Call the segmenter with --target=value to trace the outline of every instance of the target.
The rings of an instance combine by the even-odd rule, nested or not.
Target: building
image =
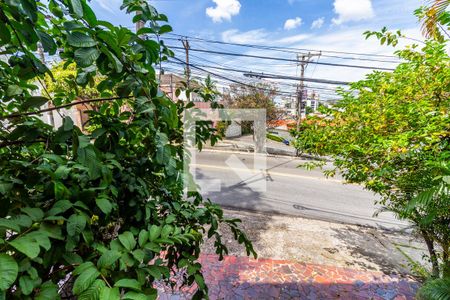
[[[181,88],[183,89],[186,85],[186,78],[180,76],[175,74],[169,73],[171,74],[161,74],[160,85],[160,89],[170,98],[175,102],[179,100],[184,101],[202,102],[203,100],[195,93],[190,94],[190,99],[187,99],[185,92],[181,92],[179,96],[176,95],[176,90]],[[191,87],[198,87],[199,85],[195,81],[191,83]]]

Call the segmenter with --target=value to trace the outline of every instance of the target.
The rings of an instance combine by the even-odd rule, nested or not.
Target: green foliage
[[[448,278],[431,280],[426,282],[420,290],[417,296],[417,299],[422,300],[450,300],[450,277]]]
[[[427,38],[431,38],[443,42],[445,39],[450,37],[449,33],[450,31],[450,13],[448,9],[450,5],[450,0],[434,0],[427,2],[428,6],[423,6],[419,8],[415,11],[415,14],[418,18],[422,24],[422,32]]]
[[[64,62],[60,62],[51,68],[52,77],[48,74],[45,75],[44,81],[47,91],[52,94],[53,101],[57,104],[63,103],[63,98],[67,103],[69,96],[71,100],[76,100],[77,98],[88,99],[113,96],[110,90],[106,89],[100,92],[97,87],[100,83],[105,81],[106,77],[98,74],[94,75],[91,80],[87,81],[87,78],[83,78],[83,73],[79,76],[77,76],[77,67],[75,63],[67,64]],[[82,81],[83,86],[78,85]]]
[[[350,182],[361,183],[368,189],[382,195],[381,204],[384,208],[413,223],[426,242],[435,277],[449,275],[450,223],[450,197],[448,181],[450,172],[450,60],[445,44],[429,39],[421,49],[415,45],[396,52],[404,61],[392,73],[384,72],[375,72],[368,75],[366,79],[352,84],[350,92],[341,92],[343,99],[334,108],[328,109],[326,118],[311,117],[302,123],[295,145],[299,150],[324,156],[328,155],[333,158],[336,169]],[[394,45],[398,36],[394,34],[390,35],[385,31],[373,34],[383,42]]]
[[[308,106],[306,107],[305,108],[305,114],[308,115],[312,113],[314,113],[314,109],[312,107]]]
[[[231,123],[231,121],[221,121],[217,122],[216,128],[218,135],[222,136],[220,137],[225,137],[225,132],[226,134],[227,129]]]
[[[262,84],[248,85],[237,84],[231,85],[228,93],[223,95],[223,101],[227,108],[240,109],[266,109],[266,119],[269,123],[272,121],[281,119],[282,112],[276,108],[274,101],[276,94],[276,90],[272,85],[265,83]],[[243,134],[252,133],[253,131],[252,126],[252,122],[248,121],[242,121],[241,124]]]
[[[58,286],[69,273],[73,280],[72,294],[79,299],[153,299],[157,296],[152,284],[155,279],[167,280],[176,269],[186,268],[185,284],[197,283],[200,287],[199,297],[207,294],[198,260],[204,233],[214,239],[220,258],[228,252],[219,232],[220,226],[229,226],[238,241],[246,247],[248,254],[256,255],[248,238],[238,227],[239,220],[226,220],[220,207],[203,198],[196,192],[191,192],[185,197],[183,191],[183,179],[191,176],[183,173],[184,156],[182,121],[183,112],[190,104],[174,103],[158,89],[153,66],[173,54],[160,39],[143,38],[129,30],[98,19],[85,0],[51,0],[45,4],[37,0],[0,2],[0,46],[8,61],[0,60],[0,221],[0,299],[59,299]],[[35,116],[40,105],[49,101],[55,106],[68,105],[78,97],[102,97],[106,95],[118,95],[108,101],[97,101],[98,109],[89,112],[89,132],[84,133],[66,116],[60,128],[54,129]],[[171,30],[166,16],[159,13],[145,1],[125,0],[121,8],[129,14],[136,14],[133,22],[144,21],[148,25],[138,33],[162,34]],[[49,56],[57,53],[64,62],[54,68],[55,75],[34,56],[39,42]],[[212,124],[200,121],[197,140],[200,145],[209,139],[217,140]]]

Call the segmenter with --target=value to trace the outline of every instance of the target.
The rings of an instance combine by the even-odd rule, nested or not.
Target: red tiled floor
[[[220,263],[215,255],[203,255],[200,260],[203,266],[203,272],[209,288],[209,295],[210,299],[299,299],[375,299],[385,300],[404,299],[413,299],[419,284],[414,280],[393,275],[389,276],[379,272],[365,271],[300,263],[293,261],[262,259],[255,260],[244,257],[227,256]],[[160,294],[159,298],[163,300],[168,299],[191,299],[196,287],[174,291],[170,291],[159,286]]]

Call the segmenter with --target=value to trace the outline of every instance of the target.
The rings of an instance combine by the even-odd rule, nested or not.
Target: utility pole
[[[189,57],[189,53],[190,47],[189,42],[187,38],[181,40],[184,48],[185,49],[186,59],[186,68],[185,72],[186,74],[187,88],[189,91],[190,85],[190,72],[191,74],[190,68]],[[187,101],[191,101],[191,93],[189,93],[189,99],[187,99]]]
[[[299,131],[301,123],[301,115],[302,105],[304,98],[305,90],[304,81],[304,77],[306,68],[311,60],[314,56],[320,56],[321,54],[322,53],[317,53],[317,54],[309,52],[306,54],[297,54],[298,65],[299,65],[301,69],[300,78],[300,82],[297,88],[296,112],[297,118],[296,130]],[[296,150],[296,156],[300,155],[299,154],[299,152],[297,148]],[[306,98],[307,100],[307,95]]]
[[[189,89],[190,85],[190,70],[189,57],[189,53],[190,47],[188,39],[181,39],[182,43],[185,50],[186,58],[186,72],[187,86]]]

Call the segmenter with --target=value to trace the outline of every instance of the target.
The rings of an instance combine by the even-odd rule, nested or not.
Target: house
[[[184,101],[203,102],[201,98],[195,93],[191,93],[190,98],[191,99],[187,99],[186,94],[182,91],[178,97],[176,94],[176,90],[180,88],[184,88],[186,85],[186,78],[180,76],[172,73],[167,74],[161,74],[160,83],[160,89],[171,99],[175,102],[179,100]],[[198,83],[191,81],[191,87],[199,87]]]

